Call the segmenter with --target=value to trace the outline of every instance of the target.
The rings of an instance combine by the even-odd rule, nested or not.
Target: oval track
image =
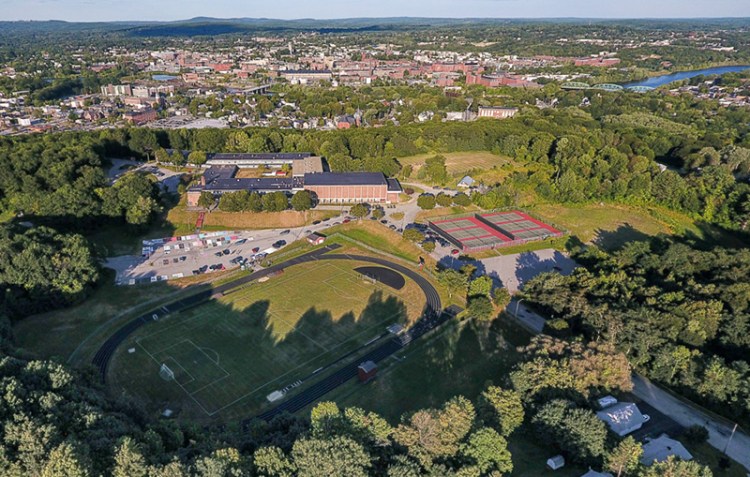
[[[425,318],[432,319],[439,315],[441,308],[441,301],[438,293],[428,280],[412,270],[404,266],[381,258],[357,255],[339,254],[327,254],[341,247],[333,244],[248,275],[210,290],[205,290],[146,313],[128,322],[107,339],[94,356],[92,362],[99,372],[101,379],[105,382],[110,361],[115,351],[130,335],[143,326],[171,313],[183,311],[207,301],[216,294],[226,292],[237,287],[294,265],[320,260],[354,260],[381,265],[395,270],[414,280],[423,291],[426,298],[426,306],[422,318],[416,323],[412,329],[419,327],[419,323]]]
[[[390,339],[359,357],[356,361],[346,364],[329,375],[314,383],[280,404],[258,416],[241,421],[241,426],[244,431],[253,419],[269,420],[284,412],[292,413],[300,410],[314,402],[322,396],[356,376],[358,364],[369,360],[377,363],[384,360],[411,342],[447,321],[451,314],[447,312],[441,312],[441,300],[439,294],[426,278],[405,266],[378,257],[344,254],[327,254],[341,247],[333,244],[254,273],[210,290],[202,291],[138,317],[123,326],[108,339],[96,353],[93,363],[99,371],[102,381],[105,381],[110,360],[117,348],[136,330],[160,317],[196,306],[208,300],[217,293],[223,293],[288,267],[318,260],[351,260],[376,264],[392,269],[413,280],[425,294],[426,302],[422,315],[411,328],[399,336]],[[320,369],[334,367],[354,354],[365,349],[366,345],[326,365]],[[304,382],[316,378],[314,373],[300,380]]]

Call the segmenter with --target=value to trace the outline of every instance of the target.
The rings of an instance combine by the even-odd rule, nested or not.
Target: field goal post
[[[165,364],[167,363],[163,363],[160,368],[159,373],[160,377],[164,380],[167,381],[171,381],[175,380],[175,376],[173,371]]]

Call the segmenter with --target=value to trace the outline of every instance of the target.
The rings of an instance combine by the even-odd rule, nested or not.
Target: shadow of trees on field
[[[351,312],[347,312],[335,319],[331,312],[320,307],[326,305],[312,305],[300,317],[277,314],[282,320],[276,320],[270,311],[271,303],[267,300],[260,300],[239,311],[250,319],[254,328],[262,328],[264,331],[262,339],[277,345],[287,342],[291,343],[296,342],[300,339],[316,342],[315,338],[323,332],[326,339],[333,333],[339,333],[338,341],[344,341],[362,330],[374,328],[381,323],[384,330],[387,325],[395,322],[406,323],[407,319],[407,307],[404,302],[393,296],[384,296],[383,292],[378,290],[371,293],[363,310],[358,316]]]
[[[614,251],[622,247],[629,242],[649,240],[651,236],[642,232],[634,227],[630,223],[626,223],[611,231],[601,229],[597,229],[595,233],[595,238],[591,241],[600,248],[610,251]]]

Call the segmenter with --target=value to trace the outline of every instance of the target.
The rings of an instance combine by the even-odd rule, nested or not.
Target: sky
[[[0,0],[0,20],[51,20],[81,21],[156,20],[162,21],[186,19],[198,16],[223,18],[240,17],[288,19],[311,18],[325,19],[336,18],[405,16],[434,17],[548,18],[553,17],[610,18],[684,18],[707,17],[750,17],[750,0],[358,0],[116,0]]]

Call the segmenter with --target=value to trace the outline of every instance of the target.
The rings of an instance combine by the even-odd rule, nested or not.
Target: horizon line
[[[290,18],[253,17],[215,17],[202,15],[189,18],[171,20],[135,19],[100,20],[66,20],[54,18],[44,19],[0,19],[1,23],[38,23],[51,22],[88,24],[97,23],[173,23],[186,22],[200,19],[226,21],[251,20],[260,20],[285,22],[312,21],[379,20],[405,19],[422,20],[518,20],[537,21],[541,20],[550,21],[558,20],[607,21],[637,21],[658,20],[662,21],[711,20],[750,20],[750,16],[745,15],[739,16],[716,16],[666,17],[582,17],[578,16],[530,17],[526,16],[512,17],[476,16],[464,17],[442,16],[393,16],[371,17],[373,16],[317,18],[310,17]]]

